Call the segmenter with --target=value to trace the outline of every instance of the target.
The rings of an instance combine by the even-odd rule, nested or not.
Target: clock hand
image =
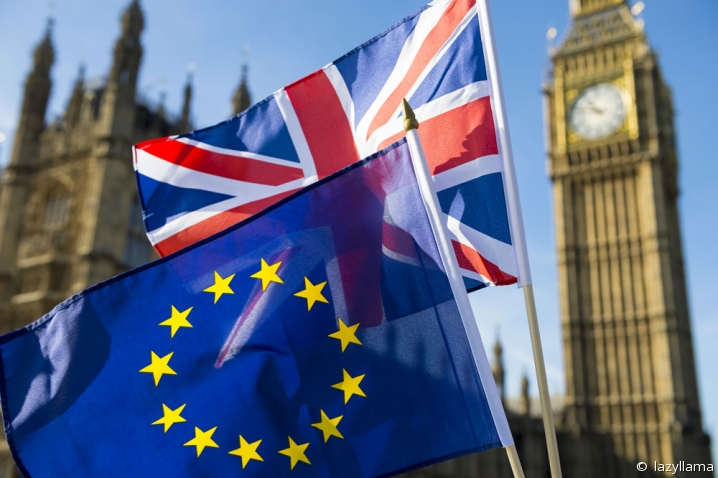
[[[603,114],[604,113],[604,109],[602,109],[596,106],[593,102],[589,102],[587,105],[587,107],[591,109],[594,112],[599,114]]]

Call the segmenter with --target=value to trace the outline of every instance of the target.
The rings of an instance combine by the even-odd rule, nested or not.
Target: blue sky
[[[203,2],[142,0],[147,25],[142,40],[145,52],[139,82],[140,94],[157,101],[164,90],[168,110],[178,112],[188,64],[195,62],[193,116],[196,126],[208,126],[230,116],[230,98],[239,79],[242,61],[250,65],[249,84],[255,101],[326,64],[423,6],[424,0],[365,0],[354,2],[331,0],[208,0]],[[718,3],[713,0],[649,0],[642,15],[651,45],[657,51],[665,80],[673,88],[680,163],[680,210],[695,349],[705,426],[714,436],[714,457],[718,456],[718,376],[710,364],[718,362],[718,296],[713,275],[718,259],[714,242],[718,235],[718,191],[714,185],[718,176],[718,159],[713,142],[718,121],[717,64],[718,38]],[[551,191],[546,169],[541,88],[548,64],[546,30],[553,25],[562,37],[569,21],[568,0],[492,1],[496,35],[528,241],[550,387],[555,394],[564,390]],[[105,75],[109,68],[113,44],[119,32],[119,16],[129,0],[56,0],[54,8],[45,0],[4,0],[0,6],[0,131],[9,138],[0,145],[0,164],[6,163],[21,101],[23,79],[31,67],[31,53],[41,36],[51,7],[57,22],[53,35],[57,59],[52,73],[54,84],[49,110],[50,117],[62,114],[80,63],[85,63],[89,78]],[[521,291],[511,287],[475,292],[471,299],[488,349],[498,335],[504,344],[509,394],[517,395],[521,375],[527,371],[536,393],[531,350]]]

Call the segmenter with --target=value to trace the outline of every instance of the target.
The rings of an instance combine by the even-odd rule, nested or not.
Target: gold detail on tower
[[[588,15],[612,7],[625,3],[625,0],[571,0],[571,9],[573,17]]]
[[[564,92],[563,71],[558,65],[554,70],[555,105],[556,117],[556,151],[563,154],[566,150],[566,118]]]
[[[630,139],[634,140],[639,138],[637,109],[635,99],[635,84],[633,58],[630,49],[625,48],[624,59],[623,65],[624,69],[624,87],[631,97],[630,105],[627,105],[628,112],[627,117],[627,127]]]

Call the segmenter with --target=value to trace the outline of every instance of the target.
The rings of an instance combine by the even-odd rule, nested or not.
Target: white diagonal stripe
[[[437,174],[433,176],[434,184],[436,191],[441,191],[467,182],[488,174],[498,173],[502,172],[502,162],[499,155],[489,155],[474,160]]]
[[[415,28],[406,40],[393,71],[385,83],[382,89],[356,128],[356,133],[366,139],[369,126],[379,110],[406,75],[426,38],[437,24],[450,4],[450,0],[442,0],[437,2],[421,14]]]
[[[323,69],[334,89],[339,99],[350,126],[352,133],[355,138],[355,143],[357,143],[357,139],[354,128],[355,112],[353,100],[343,77],[335,65],[333,63],[328,65]],[[366,156],[365,154],[360,157]]]
[[[316,181],[316,177],[311,178],[303,178],[278,186],[274,186],[261,197],[255,197],[249,200],[244,196],[231,198],[182,215],[160,227],[148,233],[152,240],[153,244],[160,242],[176,234],[185,229],[205,220],[224,212],[247,203],[267,198],[272,196],[304,187]]]
[[[462,276],[481,282],[487,285],[491,286],[495,285],[490,279],[474,271],[469,270],[459,267],[461,272]]]
[[[239,151],[218,147],[184,137],[186,138],[177,138],[176,141],[201,149],[225,155],[246,158],[273,164],[295,168],[302,169],[301,164],[295,162],[245,151]]]
[[[384,255],[396,261],[400,262],[417,267],[422,267],[422,263],[417,259],[401,254],[390,249],[384,245],[382,245],[382,251]]]
[[[273,94],[286,125],[297,154],[300,160],[301,166],[304,171],[305,177],[317,177],[316,168],[310,149],[299,120],[285,89],[283,89]]]
[[[233,196],[241,195],[243,202],[249,202],[276,194],[277,186],[260,184],[225,178],[210,174],[201,172],[168,162],[145,151],[136,149],[138,160],[136,164],[139,173],[157,181],[177,187],[201,190]],[[290,182],[294,183],[305,180],[300,179]]]
[[[463,31],[476,16],[476,6],[473,6],[468,12],[457,27],[424,68],[413,84],[409,89],[405,95],[406,98],[410,98],[423,82],[430,73],[436,64],[437,64]],[[401,104],[397,104],[395,109],[387,125],[395,123],[403,124],[400,119]],[[370,144],[377,145],[382,141],[376,142],[373,138],[377,133],[379,128],[376,129],[366,141]],[[422,120],[417,113],[417,119]]]
[[[174,186],[209,191],[234,196],[238,193],[245,184],[250,186],[269,187],[262,185],[255,185],[196,171],[164,160],[141,149],[136,149],[137,158],[136,165],[137,172],[154,180]]]
[[[462,244],[466,245],[480,253],[485,259],[494,264],[504,272],[515,277],[518,272],[512,245],[500,241],[469,227],[451,216],[444,214],[444,217],[447,222],[447,226],[453,238]]]
[[[487,81],[478,81],[435,99],[415,109],[415,113],[420,124],[471,102],[489,95],[489,86]],[[379,145],[387,139],[403,131],[403,121],[399,118],[395,118],[377,129],[369,140],[363,143],[364,150],[359,150],[363,157],[377,151]],[[357,133],[354,137],[361,141]],[[361,145],[357,144],[358,149]]]

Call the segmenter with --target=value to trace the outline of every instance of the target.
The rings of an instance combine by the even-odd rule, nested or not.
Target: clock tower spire
[[[636,463],[711,463],[709,439],[702,429],[678,215],[677,156],[671,93],[660,72],[656,55],[651,51],[640,23],[633,19],[625,0],[572,0],[573,22],[563,43],[552,52],[553,76],[545,88],[549,137],[549,172],[553,182],[566,379],[566,413],[564,426],[576,439],[576,463],[564,463],[565,475],[591,478],[636,476]]]

